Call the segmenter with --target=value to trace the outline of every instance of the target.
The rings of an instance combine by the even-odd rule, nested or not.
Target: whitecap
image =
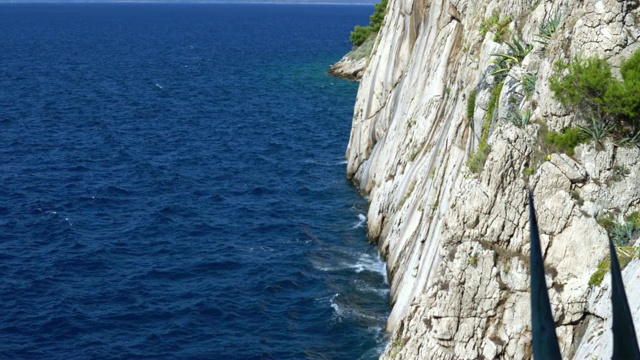
[[[314,264],[314,268],[320,271],[325,272],[332,272],[340,270],[339,268],[336,268]]]
[[[358,222],[352,227],[353,229],[360,228],[364,227],[365,224],[367,219],[366,220],[366,216],[363,214],[358,214]]]
[[[390,291],[388,287],[387,286],[383,287],[375,287],[370,284],[366,282],[357,280],[355,283],[356,289],[360,291],[361,292],[372,293],[378,295],[376,296],[384,297],[388,296],[388,295]]]
[[[333,310],[334,317],[338,320],[342,320],[344,314],[344,310],[339,306],[336,299],[339,297],[339,293],[337,293],[331,297],[329,301],[330,305]]]
[[[274,252],[274,249],[270,247],[266,246],[258,246],[256,247],[250,247],[248,248],[249,252],[254,253]]]
[[[356,319],[356,321],[362,324],[369,324],[368,329],[370,332],[384,336],[385,332],[381,329],[386,320],[386,315],[382,314],[372,314],[372,313],[353,308],[347,304],[349,300],[340,300],[342,297],[338,292],[329,299],[329,303],[333,311],[332,317],[334,321],[341,322],[345,319],[350,319],[348,320]],[[376,331],[375,329],[380,329]]]
[[[386,263],[382,261],[378,255],[374,256],[370,254],[366,253],[360,256],[357,263],[350,266],[355,269],[356,273],[360,273],[364,271],[367,271],[382,274],[385,278],[386,283]]]

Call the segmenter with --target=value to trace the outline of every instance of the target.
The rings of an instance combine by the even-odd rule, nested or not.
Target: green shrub
[[[569,194],[573,200],[574,200],[577,205],[582,206],[584,203],[584,201],[581,196],[579,192],[579,191],[574,189],[569,191]]]
[[[554,93],[554,98],[558,100],[564,105],[569,106],[590,125],[582,127],[583,131],[600,143],[602,138],[610,133],[614,135],[624,143],[640,145],[640,90],[640,50],[634,53],[630,58],[622,62],[620,70],[622,81],[615,79],[612,74],[611,67],[606,60],[598,57],[585,58],[578,56],[570,63],[558,60],[554,65],[554,71],[550,79],[550,88]]]
[[[359,46],[363,44],[372,34],[376,34],[379,30],[383,22],[386,11],[388,0],[381,0],[381,2],[374,5],[374,13],[370,17],[370,22],[368,26],[362,26],[356,25],[350,36],[350,40],[354,46]]]
[[[509,29],[508,27],[512,20],[509,16],[502,19],[500,19],[499,15],[496,11],[493,14],[481,22],[479,29],[483,37],[490,31],[494,33],[493,41],[498,42],[505,41],[508,37],[509,33]]]
[[[386,11],[388,0],[381,0],[381,2],[374,5],[374,14],[370,16],[370,25],[372,28],[373,32],[378,32],[383,22]]]
[[[471,155],[466,164],[472,173],[478,174],[482,172],[483,169],[491,149],[490,145],[487,144],[493,118],[493,115],[499,100],[499,96],[504,82],[501,81],[493,88],[486,117],[482,127],[481,137],[476,152]],[[474,103],[475,105],[475,90],[473,93]],[[469,112],[469,105],[467,109]]]
[[[610,255],[607,255],[598,265],[596,270],[591,276],[588,283],[589,287],[595,286],[599,286],[602,282],[607,272],[609,272],[611,264],[611,260]],[[616,251],[620,264],[621,271],[634,259],[638,257],[638,252],[632,247],[617,247]]]
[[[487,33],[488,32],[497,25],[500,19],[499,18],[499,14],[495,11],[492,15],[482,21],[480,25],[479,29],[481,33],[482,37],[485,37]]]
[[[575,107],[581,107],[577,110],[589,110],[600,111],[605,103],[605,95],[607,91],[611,86],[614,80],[611,72],[611,68],[606,60],[596,57],[584,58],[577,56],[570,64],[560,60],[554,64],[554,71],[550,79],[550,88],[554,93],[554,98],[558,100],[564,105]]]
[[[485,143],[481,143],[477,150],[471,156],[468,160],[466,164],[470,171],[475,174],[480,174],[483,169],[489,154],[491,150],[491,146]]]
[[[597,223],[602,227],[608,232],[615,226],[615,223],[610,215],[606,215],[597,219]]]
[[[632,213],[627,217],[624,219],[627,221],[634,223],[637,228],[640,229],[640,211],[636,211]]]
[[[469,122],[470,127],[473,129],[473,123],[475,107],[477,94],[477,90],[473,89],[469,95],[469,97],[467,103],[467,107],[466,111],[467,119]]]
[[[359,46],[363,44],[371,35],[373,29],[369,26],[360,26],[356,25],[350,36],[350,40],[355,46]]]
[[[599,286],[603,280],[605,275],[609,270],[610,266],[610,258],[608,255],[606,258],[599,263],[596,270],[591,276],[589,280],[588,284],[590,287],[595,286]]]
[[[480,142],[482,143],[487,141],[489,134],[491,125],[494,115],[495,110],[498,104],[500,95],[504,83],[505,82],[501,81],[493,88],[489,102],[487,112],[487,116],[483,125],[481,138]]]
[[[550,131],[545,133],[544,137],[547,143],[551,146],[552,150],[559,152],[563,152],[570,156],[574,155],[574,151],[575,147],[587,140],[586,136],[581,129],[577,128],[566,128],[560,132]]]
[[[372,53],[375,40],[373,37],[369,36],[364,42],[353,50],[347,55],[348,59],[357,61],[364,58],[368,58]]]
[[[604,97],[604,102],[606,103],[608,111],[614,114],[618,114],[636,125],[639,125],[640,106],[640,51],[636,51],[630,58],[621,63],[620,71],[623,81],[613,81],[610,86]]]

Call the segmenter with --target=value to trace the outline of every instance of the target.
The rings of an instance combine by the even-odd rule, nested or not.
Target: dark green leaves
[[[372,34],[377,34],[381,27],[385,16],[388,0],[381,0],[381,2],[374,5],[374,14],[370,16],[370,24],[367,26],[355,26],[354,30],[351,32],[350,39],[354,46],[359,46],[363,44]]]
[[[555,325],[552,314],[544,274],[544,268],[540,242],[532,192],[529,191],[530,238],[531,247],[530,256],[531,278],[531,304],[533,347],[534,359],[561,359],[560,352],[555,330]]]

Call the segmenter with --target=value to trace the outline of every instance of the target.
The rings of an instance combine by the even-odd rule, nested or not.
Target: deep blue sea
[[[373,7],[358,6],[95,4],[4,5],[0,5],[0,314],[0,359],[375,359],[386,341],[383,329],[388,310],[388,284],[375,247],[367,242],[364,224],[367,203],[345,177],[344,152],[348,139],[357,84],[328,77],[325,70],[351,48],[347,37],[355,24],[366,24]]]

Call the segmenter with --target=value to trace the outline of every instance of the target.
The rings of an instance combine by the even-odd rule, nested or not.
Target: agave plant
[[[528,72],[523,75],[522,80],[522,84],[525,91],[526,97],[529,98],[535,89],[537,74],[537,72]]]
[[[620,247],[626,246],[630,241],[633,237],[635,232],[635,223],[627,221],[622,224],[617,224],[612,227],[609,235],[613,242],[615,246]]]
[[[514,109],[510,110],[507,116],[507,120],[512,123],[516,126],[521,128],[529,124],[530,119],[532,114],[532,109],[528,108],[521,111],[518,107]]]
[[[492,72],[491,75],[498,76],[509,71],[514,66],[522,62],[522,61],[534,47],[530,44],[526,44],[522,39],[519,40],[514,36],[511,43],[507,42],[506,43],[509,48],[508,53],[495,53],[490,55],[496,57],[493,62],[498,68]]]
[[[560,16],[547,20],[543,25],[539,27],[539,32],[537,36],[543,40],[536,40],[539,42],[546,44],[551,38],[556,31],[560,23]]]
[[[556,333],[544,276],[544,269],[539,235],[535,210],[532,192],[529,190],[530,239],[531,245],[530,257],[531,279],[531,303],[533,346],[534,359],[561,359]],[[613,338],[613,354],[612,359],[640,359],[640,354],[634,325],[627,299],[619,263],[613,242],[609,238],[609,249],[611,261],[611,295],[613,322],[612,326]]]
[[[519,40],[515,37],[512,38],[512,43],[506,43],[515,57],[518,58],[519,62],[523,60],[529,53],[533,48],[533,45],[525,43],[522,39]]]
[[[640,131],[639,131],[634,134],[632,132],[632,136],[625,137],[625,138],[620,141],[621,146],[622,145],[634,145],[640,147]]]
[[[606,120],[600,118],[594,115],[590,115],[591,122],[590,126],[584,126],[578,125],[578,128],[585,134],[591,138],[593,138],[598,144],[602,145],[602,139],[610,133],[614,128],[614,126],[608,126]]]
[[[612,239],[614,243],[617,247],[627,246],[634,238],[639,228],[634,221],[627,220],[622,223],[613,225],[609,234]]]

